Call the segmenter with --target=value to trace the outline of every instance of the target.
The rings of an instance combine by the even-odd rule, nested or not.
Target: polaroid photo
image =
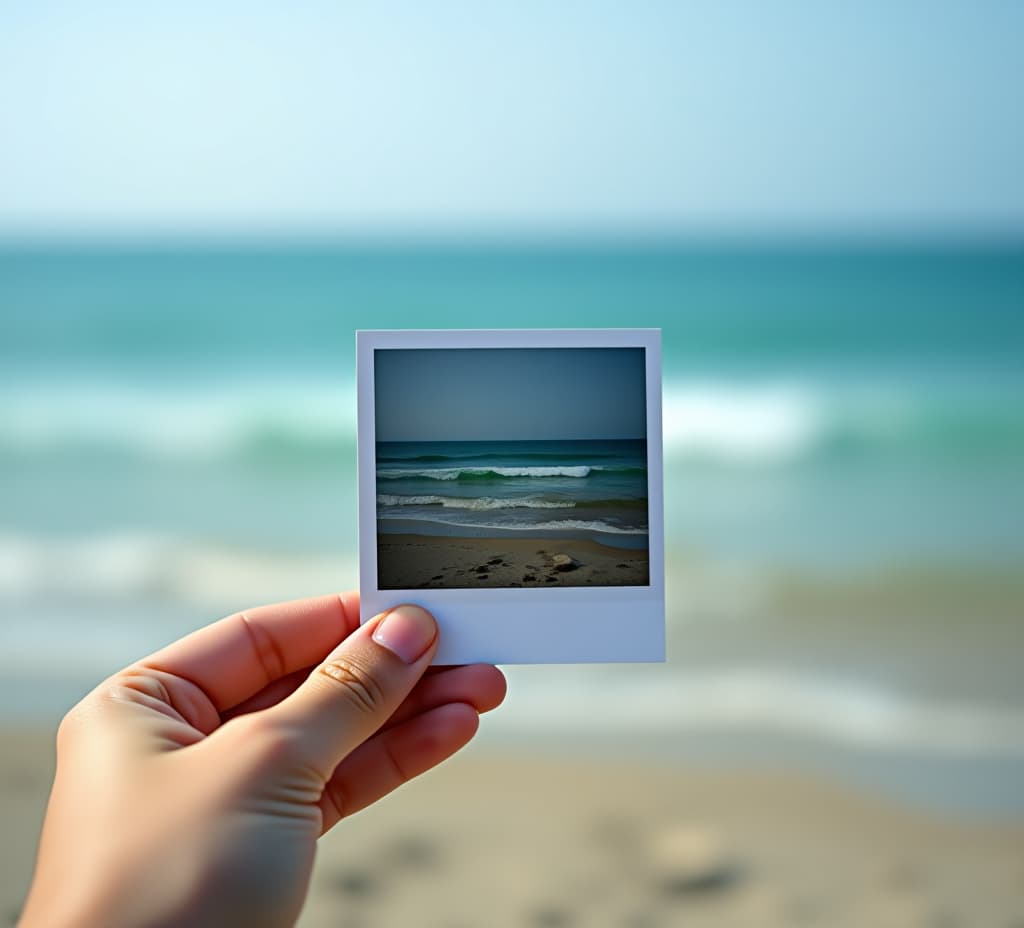
[[[442,629],[437,664],[616,662],[664,661],[665,649],[664,562],[660,330],[560,330],[362,331],[357,334],[360,583],[363,621],[402,602],[417,603],[432,611]]]

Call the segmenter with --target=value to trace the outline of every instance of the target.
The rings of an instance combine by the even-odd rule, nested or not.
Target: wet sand
[[[655,928],[674,926],[932,926],[996,926],[1010,928],[1024,924],[1024,826],[936,819],[819,780],[778,772],[697,769],[616,759],[603,764],[476,747],[342,824],[321,841],[308,904],[299,923],[304,928],[383,928],[401,925],[473,928],[580,926]],[[52,769],[52,731],[5,731],[0,736],[0,922],[13,925],[26,889]]]
[[[407,534],[379,534],[378,539],[379,585],[381,589],[542,587],[547,586],[630,586],[647,585],[649,581],[649,560],[647,550],[613,548],[588,540],[541,538],[479,538],[443,537]]]

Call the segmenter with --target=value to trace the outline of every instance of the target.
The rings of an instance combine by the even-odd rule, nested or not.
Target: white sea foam
[[[536,523],[529,525],[516,526],[516,528],[550,531],[568,530],[575,531],[590,531],[604,533],[634,535],[648,535],[648,528],[629,528],[613,525],[597,520],[580,520],[568,519]]]
[[[257,452],[264,442],[299,457],[320,448],[355,442],[355,393],[339,379],[310,378],[268,380],[253,378],[190,383],[141,383],[133,381],[13,381],[0,394],[0,449],[37,451],[84,443],[160,457],[215,459]],[[674,380],[666,381],[663,393],[663,429],[667,457],[708,457],[727,461],[794,460],[816,451],[836,433],[880,447],[914,435],[914,423],[933,414],[931,395],[882,384],[825,387],[812,381]],[[505,476],[588,476],[587,467],[491,468]],[[456,479],[456,468],[432,470],[433,479]]]
[[[789,384],[744,385],[724,383],[678,382],[666,385],[663,398],[663,422],[664,440],[667,453],[741,459],[790,458],[808,451],[821,436],[827,424],[828,412],[820,394],[807,387]]]
[[[521,531],[582,531],[611,534],[638,535],[648,535],[648,529],[616,526],[599,520],[577,520],[571,519],[540,522],[472,522],[454,515],[406,513],[399,510],[385,510],[377,514],[378,518],[408,521],[423,521],[477,529]]]
[[[485,477],[493,474],[500,477],[515,477],[536,478],[551,477],[586,478],[594,468],[590,466],[571,466],[467,467],[438,468],[432,469],[426,468],[412,469],[408,468],[390,469],[378,469],[377,474],[378,479],[401,479],[410,478],[429,479],[445,481],[456,480],[463,476],[476,477]]]
[[[116,602],[161,599],[213,608],[308,595],[308,590],[333,590],[356,581],[355,559],[349,554],[328,551],[318,555],[280,554],[190,542],[170,536],[139,533],[115,533],[60,539],[12,534],[0,535],[0,601]]]
[[[12,384],[0,397],[0,442],[10,447],[36,451],[67,444],[90,444],[159,456],[215,458],[235,452],[267,436],[299,445],[328,441],[354,441],[356,400],[352,389],[333,380],[268,382],[263,380],[234,380],[225,382],[153,384],[114,381]]]
[[[571,500],[560,501],[534,497],[495,498],[489,497],[471,498],[434,495],[407,495],[380,494],[376,497],[378,506],[387,507],[416,506],[430,506],[439,505],[445,508],[473,510],[494,510],[524,508],[533,509],[551,509],[574,508],[577,504]]]

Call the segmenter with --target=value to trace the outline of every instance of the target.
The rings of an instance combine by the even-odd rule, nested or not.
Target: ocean
[[[483,735],[501,744],[606,745],[735,763],[792,765],[879,787],[916,803],[1024,815],[1024,434],[1024,250],[1008,248],[683,245],[655,247],[378,247],[6,248],[0,256],[0,713],[13,720],[54,719],[103,674],[218,615],[262,601],[352,586],[356,578],[354,331],[359,328],[658,327],[663,329],[665,488],[669,661],[664,667],[513,668],[509,701]],[[466,532],[557,520],[621,546],[643,537],[644,508],[608,502],[641,499],[639,474],[540,477],[533,473],[483,480],[388,477],[377,487],[380,520]],[[538,468],[504,448],[483,459],[444,448],[430,467]],[[532,499],[528,506],[459,501]],[[381,461],[393,475],[406,462]]]
[[[613,547],[647,547],[647,465],[646,440],[548,441],[378,442],[376,451],[377,513],[379,533],[410,532],[427,535],[494,537],[583,538]]]

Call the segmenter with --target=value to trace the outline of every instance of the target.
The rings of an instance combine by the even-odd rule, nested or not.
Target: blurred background
[[[1024,6],[1013,3],[521,3],[91,4],[43,1],[0,8],[0,722],[5,740],[0,806],[15,838],[4,851],[1,917],[16,918],[46,791],[54,722],[104,674],[213,618],[255,603],[356,585],[354,330],[361,328],[652,326],[663,328],[669,656],[666,666],[509,668],[510,694],[468,754],[352,824],[325,844],[305,925],[325,925],[998,924],[1024,923],[1024,119],[1020,119]]]

